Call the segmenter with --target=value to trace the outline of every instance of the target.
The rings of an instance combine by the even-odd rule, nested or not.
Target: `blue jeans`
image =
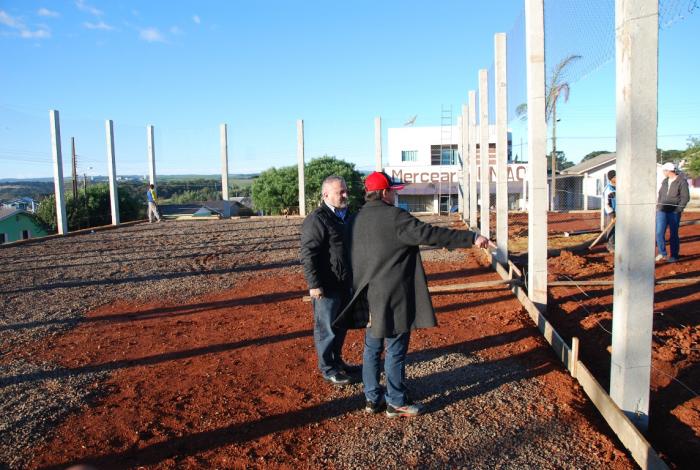
[[[340,313],[344,298],[341,294],[332,292],[324,292],[324,296],[317,299],[312,299],[314,314],[314,341],[318,359],[318,367],[324,377],[330,377],[341,371],[339,366],[342,362],[341,354],[347,330],[333,327],[332,324]]]
[[[671,257],[678,258],[680,246],[679,227],[681,217],[681,213],[671,212],[657,211],[656,216],[656,243],[659,253],[666,258],[667,255],[665,243],[665,234],[668,226],[670,233],[669,241],[670,245]]]
[[[365,343],[363,357],[362,373],[365,397],[369,402],[378,403],[382,398],[382,389],[379,383],[380,377],[380,359],[386,340],[386,351],[384,365],[387,389],[384,397],[387,403],[397,407],[406,405],[405,367],[406,357],[410,336],[409,332],[386,338],[376,338],[371,335],[371,329],[367,328],[365,336]]]

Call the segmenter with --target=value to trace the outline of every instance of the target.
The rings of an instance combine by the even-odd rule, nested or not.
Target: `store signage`
[[[444,171],[440,172],[434,171],[420,171],[425,168],[416,169],[414,168],[409,169],[405,168],[387,168],[391,173],[392,179],[401,181],[405,183],[448,183],[462,181],[462,171]],[[507,170],[507,180],[510,182],[524,182],[527,172],[527,164],[509,164]],[[496,169],[495,165],[490,165],[490,182],[496,182]],[[481,168],[477,166],[477,181],[481,181]]]

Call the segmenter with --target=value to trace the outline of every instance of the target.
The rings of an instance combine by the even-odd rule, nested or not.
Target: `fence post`
[[[223,123],[220,126],[220,145],[221,167],[222,193],[222,200],[227,201],[229,200],[229,181],[228,158],[227,128],[227,124]]]
[[[297,120],[297,147],[298,169],[298,179],[299,184],[298,188],[299,208],[299,213],[301,217],[306,217],[305,196],[305,185],[304,138],[304,124],[303,120]]]
[[[546,134],[545,109],[544,19],[544,0],[525,0],[527,90],[529,178],[528,225],[528,296],[540,310],[546,309],[547,301],[547,208],[548,204],[547,191]]]
[[[112,225],[120,225],[119,207],[118,190],[116,179],[116,171],[115,150],[114,137],[113,120],[107,120],[105,124],[106,128],[107,148],[108,164],[109,184],[111,208]]]
[[[616,228],[610,396],[636,426],[644,430],[648,428],[651,363],[655,265],[654,256],[656,171],[658,84],[658,24],[659,4],[657,0],[615,0],[616,44],[617,177]]]
[[[479,122],[480,138],[479,142],[480,148],[479,152],[481,172],[481,193],[480,195],[481,205],[480,222],[481,220],[480,233],[487,238],[491,238],[490,231],[490,163],[489,140],[489,130],[488,105],[489,101],[488,82],[488,71],[482,68],[479,72]]]
[[[477,174],[476,151],[476,92],[472,89],[468,94],[468,122],[469,156],[469,227],[473,229],[478,226],[477,213]]]
[[[497,175],[496,198],[496,225],[497,257],[500,263],[505,264],[508,258],[508,181],[507,174],[508,166],[507,110],[506,33],[497,33],[494,38],[495,60],[495,88],[494,92],[495,98],[496,144],[496,171]]]
[[[154,185],[157,192],[156,179],[155,150],[154,141],[154,125],[147,125],[147,143],[148,155],[149,177],[149,183]]]
[[[68,229],[64,188],[60,127],[59,110],[49,110],[52,149],[54,180],[55,196],[57,223],[57,230],[60,235],[64,235],[68,233]]]
[[[383,171],[382,158],[382,132],[381,117],[375,117],[375,170],[379,172]]]

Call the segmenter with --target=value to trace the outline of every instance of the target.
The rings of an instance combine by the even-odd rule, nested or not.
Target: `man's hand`
[[[489,239],[481,235],[478,235],[475,240],[473,244],[475,246],[481,248],[487,248],[492,244]]]
[[[315,288],[309,290],[310,297],[313,299],[315,298],[316,299],[323,297],[323,289],[321,288]]]

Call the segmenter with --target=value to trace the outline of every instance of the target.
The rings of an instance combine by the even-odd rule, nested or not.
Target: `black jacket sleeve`
[[[322,284],[320,263],[322,259],[321,249],[325,236],[325,231],[323,225],[313,213],[302,224],[300,257],[303,265],[304,275],[310,289],[319,288]]]
[[[475,233],[467,230],[456,230],[433,226],[419,220],[406,211],[399,210],[396,217],[396,231],[399,240],[407,245],[425,245],[449,248],[472,247],[475,237]]]

